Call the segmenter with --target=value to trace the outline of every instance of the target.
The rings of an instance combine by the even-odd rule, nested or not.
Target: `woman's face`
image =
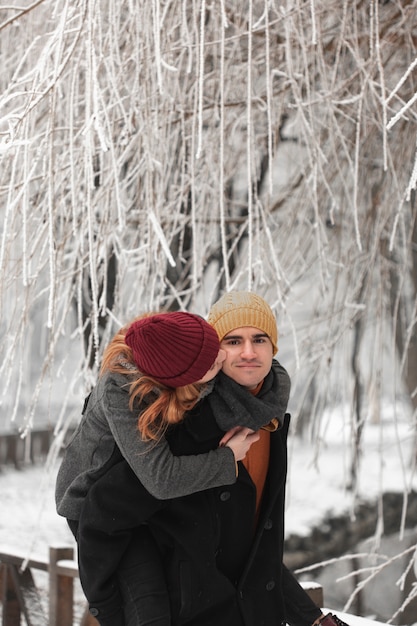
[[[208,382],[214,378],[220,370],[226,357],[226,351],[220,348],[218,354],[213,364],[204,376],[197,382],[200,383],[204,383]]]

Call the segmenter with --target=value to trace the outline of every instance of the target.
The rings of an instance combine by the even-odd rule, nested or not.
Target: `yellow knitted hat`
[[[252,292],[240,291],[233,291],[223,295],[212,307],[209,313],[207,322],[216,330],[220,341],[229,333],[234,329],[247,326],[258,328],[267,334],[271,341],[273,346],[273,354],[276,354],[278,350],[278,330],[275,317],[271,309],[264,299]]]

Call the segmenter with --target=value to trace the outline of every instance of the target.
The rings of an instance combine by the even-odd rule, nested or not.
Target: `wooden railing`
[[[20,626],[22,616],[28,626],[74,626],[74,579],[78,578],[78,568],[74,556],[73,547],[51,546],[49,550],[49,559],[37,558],[30,558],[26,560],[24,555],[8,548],[0,548],[0,576],[2,612],[2,626]],[[44,571],[48,576],[48,601],[46,610],[41,595],[35,584],[33,570]],[[303,586],[318,606],[323,606],[323,591],[321,587],[313,583],[304,583]],[[97,622],[86,606],[79,622],[80,626],[97,626]]]
[[[45,429],[32,430],[23,438],[19,433],[13,432],[0,433],[0,466],[5,465],[13,465],[17,470],[24,465],[43,461],[47,456],[54,436],[52,429],[44,428]]]
[[[8,549],[0,549],[1,579],[2,626],[20,626],[22,615],[26,622],[27,626],[74,626],[74,579],[78,577],[78,568],[74,558],[73,547],[58,547],[50,546],[49,551],[49,559],[31,558],[26,561],[24,555]],[[33,569],[48,573],[48,605],[46,610],[34,581]],[[97,626],[97,622],[90,614],[86,608],[80,621],[80,626]]]

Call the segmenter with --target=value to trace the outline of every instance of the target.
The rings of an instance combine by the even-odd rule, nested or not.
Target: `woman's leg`
[[[171,626],[169,597],[160,554],[157,546],[147,526],[143,525],[136,530],[119,566],[117,573],[120,591],[123,599],[126,626]]]
[[[169,621],[161,622],[154,619],[154,611],[150,599],[143,603],[140,596],[146,596],[143,589],[147,590],[147,595],[152,596],[151,590],[156,586],[156,596],[166,587],[159,554],[156,547],[151,551],[151,537],[144,523],[165,504],[152,497],[138,480],[126,461],[121,461],[107,470],[90,488],[84,501],[80,516],[77,537],[80,580],[92,613],[101,626],[126,626],[123,606],[127,603],[129,615],[133,615],[136,621],[130,621],[128,626],[168,625]],[[149,621],[146,615],[149,607]],[[142,608],[145,612],[142,618]]]

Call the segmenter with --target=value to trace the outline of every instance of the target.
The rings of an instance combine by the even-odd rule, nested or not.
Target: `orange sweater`
[[[264,488],[269,465],[270,451],[270,431],[277,429],[277,424],[274,419],[271,423],[259,431],[260,439],[251,446],[244,460],[242,461],[256,487],[256,521],[258,518],[259,510]],[[250,392],[257,396],[262,386],[263,381],[258,386]]]

